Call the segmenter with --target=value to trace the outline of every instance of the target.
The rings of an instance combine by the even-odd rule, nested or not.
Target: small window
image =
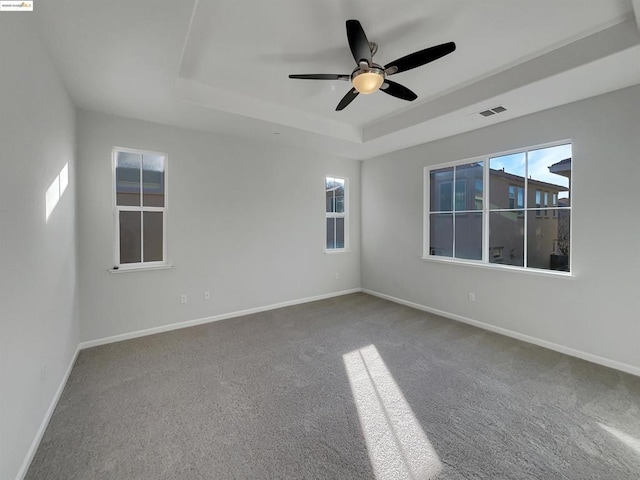
[[[548,217],[549,196],[549,192],[545,191],[543,196],[544,202],[544,216],[547,217]]]
[[[339,251],[348,249],[348,237],[347,214],[348,207],[347,194],[347,180],[343,178],[331,177],[326,177],[325,182],[325,191],[326,217],[325,221],[326,229],[325,235],[326,241],[325,247],[327,251]]]
[[[161,265],[166,264],[166,243],[165,239],[166,223],[166,183],[167,155],[162,153],[120,148],[116,147],[113,151],[114,173],[115,260],[115,266],[119,268],[128,268]]]
[[[508,209],[524,209],[524,187],[513,185],[509,185],[509,204]]]

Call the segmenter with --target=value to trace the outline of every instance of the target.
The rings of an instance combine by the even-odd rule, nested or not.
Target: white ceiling
[[[640,83],[640,33],[633,10],[640,11],[640,0],[408,0],[401,2],[374,0],[253,0],[241,2],[234,0],[50,0],[36,3],[35,14],[36,27],[73,100],[81,108],[194,129],[263,140],[317,150],[346,157],[362,159],[488,125],[580,99]],[[345,19],[359,18],[370,40],[380,45],[375,60],[382,65],[411,52],[445,42],[456,41],[457,51],[431,64],[392,77],[418,94],[416,102],[406,102],[381,93],[359,96],[341,113],[334,108],[350,87],[345,81],[307,81],[287,79],[289,73],[350,73],[355,65],[346,41]],[[490,117],[480,117],[476,112],[501,104],[509,111]]]

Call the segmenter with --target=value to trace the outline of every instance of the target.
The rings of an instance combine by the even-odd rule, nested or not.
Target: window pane
[[[335,218],[326,218],[326,249],[332,249],[336,248],[335,237]]]
[[[471,209],[467,207],[467,197],[466,193],[467,183],[465,179],[459,179],[461,180],[456,180],[455,185],[455,211],[461,211]]]
[[[339,179],[335,178],[335,212],[340,213],[344,213],[345,184],[344,179]]]
[[[509,209],[519,209],[524,208],[524,187],[520,186],[510,185],[509,188]]]
[[[568,200],[570,197],[569,186],[570,188],[572,151],[571,144],[567,144],[536,150],[532,150],[528,152],[528,166],[529,188],[530,192],[536,189],[551,192],[551,195],[558,193],[560,199],[564,199],[565,204],[561,206],[569,206]]]
[[[524,211],[506,211],[504,212],[490,212],[489,222],[489,259],[490,263],[499,263],[518,266],[524,266]]]
[[[430,211],[452,211],[453,207],[453,193],[452,189],[453,175],[453,167],[443,169],[431,170],[430,175]]]
[[[326,177],[326,212],[333,213],[343,213],[345,205],[344,199],[345,197],[345,179]]]
[[[456,187],[455,196],[455,208],[457,211],[468,210],[482,210],[483,178],[483,162],[455,166]]]
[[[344,224],[345,218],[335,218],[335,242],[336,248],[345,248],[345,231]]]
[[[334,212],[335,209],[334,204],[334,196],[335,186],[334,179],[330,177],[326,177],[326,212]]]
[[[162,207],[165,205],[164,171],[164,156],[152,154],[144,154],[142,161],[143,189],[143,201],[145,206]]]
[[[143,212],[144,226],[144,262],[163,261],[163,212]]]
[[[545,191],[544,193],[543,202],[545,208],[544,212],[544,216],[548,216],[548,210],[547,208],[549,204],[549,196],[548,192]]]
[[[135,263],[139,263],[141,260],[141,212],[119,211],[120,255],[120,264]]]
[[[477,210],[482,210],[483,206],[483,180],[481,179],[476,179],[475,182],[475,198],[474,209]]]
[[[453,214],[430,214],[430,235],[429,254],[434,255],[452,257],[453,255]]]
[[[569,243],[570,221],[570,209],[559,209],[556,217],[544,218],[528,215],[527,234],[527,266],[533,268],[569,271]]]
[[[482,213],[465,213],[461,214],[457,213],[455,219],[455,257],[465,259],[482,260]]]
[[[140,206],[140,173],[141,155],[127,152],[118,152],[116,160],[116,204],[122,206]]]
[[[490,171],[489,185],[490,197],[490,209],[505,209],[510,208],[510,202],[509,187],[518,187],[522,188],[524,193],[525,169],[525,164],[526,158],[525,153],[518,153],[509,155],[491,158],[489,161]]]

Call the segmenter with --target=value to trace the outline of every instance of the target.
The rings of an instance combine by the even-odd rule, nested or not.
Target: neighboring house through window
[[[166,218],[167,196],[166,188],[167,174],[167,155],[162,153],[115,147],[113,151],[114,179],[115,251],[115,268],[130,268],[166,265]]]
[[[425,198],[427,202],[425,214],[425,257],[441,257],[476,263],[490,263],[537,269],[569,271],[569,259],[571,203],[570,198],[571,172],[571,143],[541,148],[534,148],[504,155],[484,157],[425,168]],[[474,192],[466,192],[473,185]]]

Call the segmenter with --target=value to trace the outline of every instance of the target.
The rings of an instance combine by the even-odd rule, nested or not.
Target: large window
[[[347,182],[345,178],[326,177],[325,186],[326,210],[326,242],[325,247],[327,251],[335,251],[346,250],[348,245],[347,212]]]
[[[166,264],[166,243],[165,239],[167,198],[166,187],[167,156],[161,153],[115,147],[113,151],[114,173],[115,256],[115,268],[130,268],[162,265]]]
[[[425,168],[426,209],[425,220],[425,257],[438,257],[538,269],[569,271],[571,203],[570,199],[572,154],[570,143],[548,147],[531,149],[504,155],[494,156]]]

